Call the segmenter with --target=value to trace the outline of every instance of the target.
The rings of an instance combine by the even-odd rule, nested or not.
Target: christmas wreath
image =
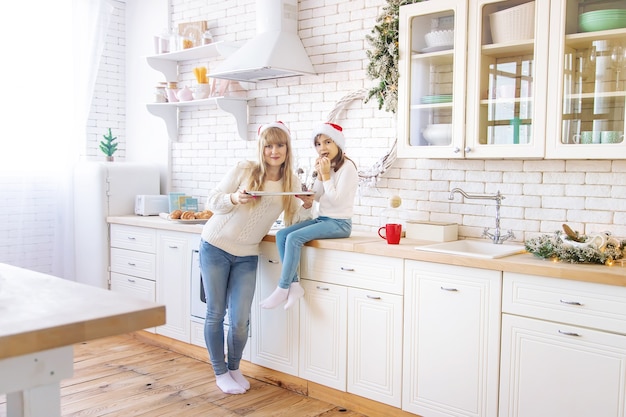
[[[623,258],[623,252],[626,247],[626,240],[620,240],[613,238],[606,239],[606,243],[600,245],[590,244],[583,244],[590,239],[584,235],[580,236],[578,240],[573,240],[566,236],[565,237],[561,231],[557,231],[551,235],[547,234],[526,240],[524,244],[527,251],[540,258],[549,259],[573,263],[592,263],[610,265],[615,261]],[[611,235],[606,234],[607,238]]]

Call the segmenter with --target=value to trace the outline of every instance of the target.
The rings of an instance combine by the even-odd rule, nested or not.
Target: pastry
[[[191,220],[195,219],[195,215],[194,212],[190,211],[185,211],[181,213],[180,219],[187,220]]]
[[[170,219],[180,219],[182,214],[182,210],[178,209],[176,209],[170,213]]]
[[[196,218],[199,219],[210,219],[213,214],[212,212],[208,210],[204,210],[204,211],[196,213]]]

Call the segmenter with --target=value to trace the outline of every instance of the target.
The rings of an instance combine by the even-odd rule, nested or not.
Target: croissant
[[[180,219],[182,214],[182,210],[178,209],[176,209],[170,213],[170,218],[173,219]]]
[[[190,220],[195,219],[195,215],[194,212],[190,211],[183,211],[180,218],[184,220]]]

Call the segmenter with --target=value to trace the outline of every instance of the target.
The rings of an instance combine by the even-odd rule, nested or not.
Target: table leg
[[[73,373],[73,346],[68,346],[49,350],[0,360],[0,392],[7,393],[7,417],[60,417],[60,380],[71,377]]]

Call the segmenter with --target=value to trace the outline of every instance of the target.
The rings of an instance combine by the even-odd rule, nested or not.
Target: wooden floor
[[[74,377],[61,383],[61,416],[122,416],[127,417],[196,416],[299,417],[337,417],[341,416],[360,417],[365,416],[322,401],[316,400],[255,379],[250,379],[251,389],[243,395],[226,395],[216,387],[213,371],[210,364],[138,340],[131,335],[123,335],[79,344],[74,347]],[[6,396],[0,395],[0,417],[7,417]]]

